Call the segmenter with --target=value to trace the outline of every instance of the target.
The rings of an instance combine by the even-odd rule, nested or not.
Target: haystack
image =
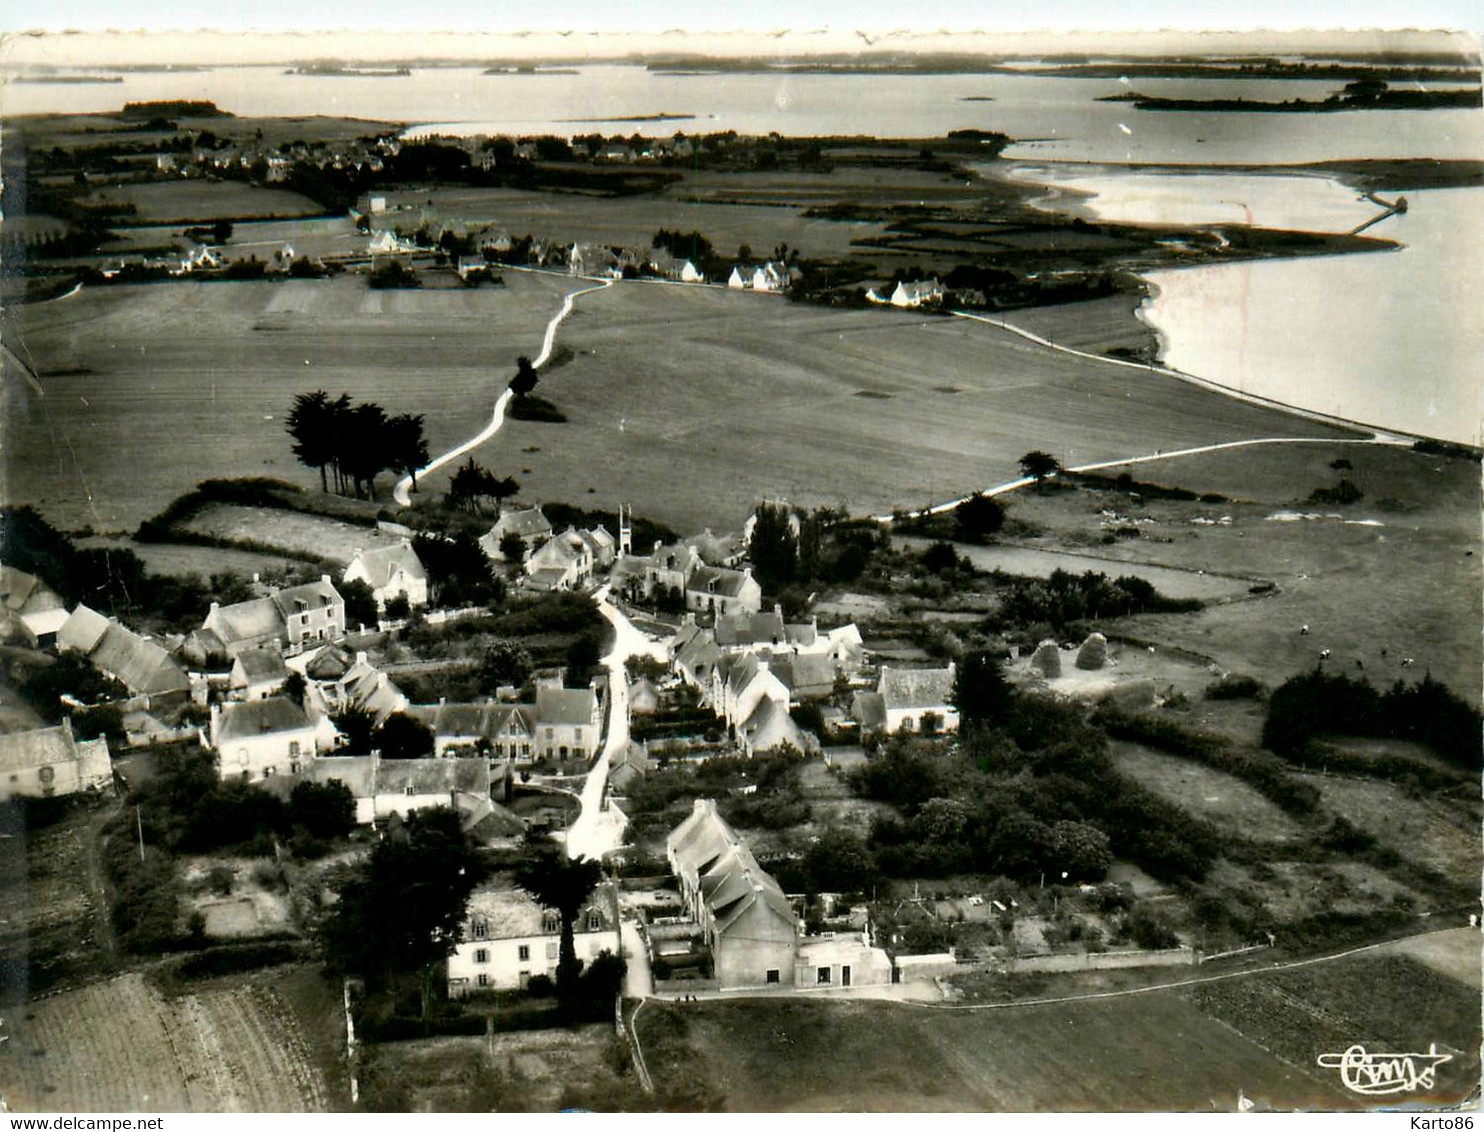
[[[1059,647],[1056,641],[1049,639],[1042,641],[1035,651],[1031,659],[1031,668],[1047,679],[1059,678],[1062,674],[1061,656]]]
[[[1085,670],[1100,670],[1107,664],[1107,641],[1103,634],[1094,631],[1083,643],[1078,650],[1075,661],[1076,667]]]

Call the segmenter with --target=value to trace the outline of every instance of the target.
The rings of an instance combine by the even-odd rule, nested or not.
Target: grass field
[[[6,341],[40,371],[45,397],[20,380],[6,382],[3,405],[7,426],[4,493],[7,501],[37,504],[54,522],[106,531],[130,529],[206,477],[267,475],[318,488],[318,477],[295,463],[282,422],[295,393],[321,388],[382,404],[390,413],[424,412],[429,443],[436,453],[477,432],[515,368],[516,356],[538,354],[545,326],[573,281],[511,272],[504,288],[370,292],[364,278],[225,284],[175,284],[89,289],[62,301],[20,308],[6,326]]]
[[[1472,884],[1481,874],[1481,855],[1479,838],[1480,816],[1476,807],[1451,800],[1405,796],[1397,787],[1381,781],[1334,776],[1304,775],[1321,793],[1322,805],[1397,851],[1402,857],[1462,884]]]
[[[1393,949],[1282,972],[1264,973],[1190,988],[1103,999],[978,1011],[957,1011],[880,1002],[786,998],[647,1005],[637,1022],[650,1070],[660,1086],[677,1074],[692,1073],[720,1091],[731,1111],[1234,1111],[1239,1091],[1258,1105],[1282,1109],[1351,1110],[1367,1103],[1342,1089],[1337,1071],[1317,1066],[1316,1058],[1362,1041],[1372,1050],[1426,1050],[1432,1041],[1456,1058],[1440,1070],[1436,1091],[1404,1099],[1444,1104],[1465,1097],[1478,1081],[1480,1025],[1476,989],[1437,972]]]
[[[892,311],[834,311],[792,304],[769,296],[635,284],[587,297],[561,332],[577,357],[543,381],[542,393],[562,407],[570,423],[556,426],[512,422],[485,450],[513,451],[540,443],[527,484],[539,498],[577,498],[600,480],[611,503],[623,499],[680,529],[735,526],[759,497],[782,495],[800,505],[839,504],[856,513],[915,507],[1018,476],[1018,458],[1032,447],[1048,448],[1070,464],[1258,435],[1326,435],[1328,429],[1149,374],[1049,352],[992,326]]]
[[[1109,558],[1272,579],[1279,588],[1259,601],[1218,605],[1189,616],[1148,615],[1121,620],[1118,631],[1211,656],[1225,669],[1257,676],[1271,687],[1318,663],[1320,649],[1329,648],[1335,668],[1383,686],[1430,672],[1463,695],[1477,688],[1483,656],[1479,632],[1479,593],[1482,586],[1479,465],[1391,447],[1339,443],[1262,446],[1169,459],[1130,468],[1135,479],[1229,496],[1233,502],[1214,504],[1153,500],[1137,503],[1114,491],[1015,492],[1003,500],[1015,515],[1043,532],[1031,545],[1082,549]],[[1330,462],[1347,459],[1364,499],[1345,508],[1316,508],[1302,503],[1314,488],[1337,482]],[[1103,509],[1139,519],[1140,537],[1104,545]],[[1270,516],[1293,511],[1341,517],[1278,522]],[[1415,666],[1402,668],[1404,657],[1415,657]]]
[[[312,1065],[306,1043],[284,1001],[263,983],[251,980],[212,984],[195,993],[168,1000],[134,973],[35,1001],[9,1013],[7,1030],[11,1037],[0,1062],[0,1088],[13,1112],[318,1112],[325,1107],[324,1082]]]
[[[356,526],[319,516],[271,508],[215,503],[209,505],[183,525],[191,531],[234,540],[250,540],[307,555],[316,555],[338,562],[349,563],[357,550],[369,550],[397,544],[398,539],[368,527]]]
[[[87,204],[94,206],[129,204],[136,209],[130,218],[142,224],[207,223],[220,219],[314,216],[324,212],[323,207],[306,197],[288,190],[257,187],[241,182],[213,181],[196,179],[132,184],[101,188],[88,195]]]
[[[1302,836],[1303,830],[1293,819],[1247,784],[1232,776],[1191,761],[1160,753],[1132,742],[1110,741],[1109,752],[1120,772],[1185,810],[1210,822],[1228,835],[1259,842],[1280,844]]]

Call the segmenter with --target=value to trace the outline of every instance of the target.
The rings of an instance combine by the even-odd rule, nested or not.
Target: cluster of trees
[[[1147,612],[1188,612],[1200,608],[1199,600],[1166,598],[1144,579],[1126,575],[1110,580],[1105,574],[1089,571],[1079,575],[1057,569],[1045,580],[997,576],[1002,598],[1001,608],[990,619],[996,628],[1048,625],[1059,631],[1084,620],[1106,619]]]
[[[652,239],[652,247],[666,250],[678,259],[687,259],[698,267],[717,258],[715,249],[710,241],[698,231],[683,232],[661,228],[657,230]]]
[[[374,269],[368,276],[368,286],[374,289],[414,289],[421,286],[421,282],[415,270],[396,259],[393,259]]]
[[[506,594],[504,582],[494,573],[489,560],[472,534],[462,531],[443,536],[430,533],[420,533],[413,539],[413,548],[428,574],[430,600],[436,605],[447,607],[462,607],[478,605],[497,607],[504,602]]]
[[[293,440],[292,451],[301,464],[321,472],[322,490],[329,491],[331,479],[340,495],[352,490],[359,497],[374,496],[374,480],[381,472],[391,470],[412,476],[416,491],[416,471],[429,461],[429,449],[423,433],[424,416],[408,414],[390,415],[377,403],[354,404],[347,393],[333,399],[323,390],[296,395],[284,426]]]
[[[446,495],[446,502],[449,507],[477,514],[484,510],[486,500],[493,500],[497,507],[505,500],[513,497],[519,493],[519,483],[512,477],[499,477],[469,457],[452,475]]]
[[[391,713],[378,728],[373,713],[357,708],[350,708],[331,716],[332,721],[345,740],[345,745],[336,753],[347,756],[361,756],[376,750],[385,759],[411,759],[431,757],[435,746],[434,731],[419,720],[402,712]]]
[[[297,782],[288,801],[243,782],[221,782],[214,754],[202,751],[175,751],[161,754],[157,776],[138,787],[129,800],[138,807],[136,836],[140,834],[147,845],[160,846],[172,853],[201,853],[229,848],[255,855],[271,855],[275,838],[287,838],[291,849],[305,856],[319,856],[327,842],[346,836],[355,828],[355,801],[348,788],[338,781],[325,784]]]
[[[797,604],[798,595],[788,591],[815,582],[841,584],[853,581],[864,571],[872,551],[882,544],[883,536],[875,523],[852,523],[839,508],[818,508],[811,513],[794,512],[784,504],[764,503],[757,508],[748,548],[754,574],[765,593],[783,599],[785,605]]]
[[[1481,770],[1480,711],[1427,674],[1421,682],[1410,686],[1400,681],[1383,693],[1365,681],[1315,670],[1289,679],[1271,694],[1262,737],[1263,745],[1280,754],[1293,757],[1311,740],[1327,734],[1336,734],[1407,739],[1423,743],[1453,764],[1476,775]]]

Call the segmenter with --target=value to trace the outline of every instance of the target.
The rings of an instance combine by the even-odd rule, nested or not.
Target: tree
[[[1014,694],[1004,675],[1000,660],[987,650],[979,649],[968,653],[957,666],[953,698],[962,720],[971,724],[995,724],[1007,718],[1014,704]]]
[[[529,357],[521,356],[517,359],[517,372],[510,382],[509,387],[515,396],[524,396],[532,393],[539,380],[535,369]]]
[[[486,649],[480,665],[480,685],[490,693],[503,686],[521,687],[529,678],[534,668],[531,656],[524,647],[511,640],[499,640]]]
[[[940,574],[957,569],[959,562],[958,555],[950,543],[940,541],[932,544],[922,552],[921,561],[924,568],[933,573]]]
[[[424,1021],[430,1017],[434,972],[458,944],[470,894],[489,872],[486,860],[461,830],[459,813],[442,806],[417,810],[407,817],[402,831],[376,843],[368,856],[336,886],[338,898],[318,930],[331,970],[386,981],[406,972],[419,974]]]
[[[213,240],[217,244],[225,244],[231,237],[233,233],[233,225],[230,221],[224,220],[218,220],[213,224],[212,229]]]
[[[395,712],[389,716],[378,731],[378,747],[382,756],[389,759],[411,759],[428,757],[433,754],[435,743],[434,732],[424,723],[402,712]]]
[[[344,783],[336,780],[325,783],[306,781],[296,783],[289,797],[288,817],[292,826],[301,828],[312,837],[325,840],[346,836],[356,827],[356,804],[354,796]]]
[[[417,490],[417,471],[429,462],[430,456],[429,447],[424,434],[424,415],[402,414],[388,418],[385,428],[385,441],[392,469],[410,477],[412,492]]]
[[[337,589],[344,600],[347,621],[356,623],[363,627],[373,627],[379,622],[379,614],[374,592],[369,584],[360,578],[338,584]]]
[[[602,876],[601,863],[590,859],[570,859],[553,850],[542,849],[518,867],[515,874],[516,882],[544,907],[557,911],[561,923],[559,953],[556,978],[557,994],[564,1010],[570,1012],[575,1004],[581,967],[575,948],[575,921]]]
[[[525,554],[525,543],[521,536],[513,532],[509,532],[502,536],[497,545],[502,558],[507,562],[517,564],[523,561]]]
[[[1001,531],[1005,518],[1005,509],[994,499],[985,495],[974,495],[957,506],[953,511],[956,528],[956,537],[963,541],[974,542],[983,542],[987,537]]]
[[[1034,479],[1038,485],[1061,470],[1061,466],[1055,457],[1043,451],[1033,450],[1020,457],[1019,465],[1023,475]]]
[[[329,491],[327,470],[336,464],[339,453],[339,420],[349,408],[349,398],[345,395],[333,402],[324,390],[297,394],[285,422],[285,429],[293,439],[292,451],[299,462],[312,469],[319,469],[322,481],[322,490]]]
[[[764,503],[757,508],[753,527],[749,541],[749,556],[753,565],[754,574],[763,590],[771,593],[794,582],[797,570],[797,538],[788,508],[781,504]]]
[[[340,753],[346,756],[358,756],[369,754],[371,749],[371,739],[375,726],[375,716],[367,710],[355,706],[331,715],[331,721],[339,733],[344,737],[345,741]]]
[[[343,419],[337,454],[337,462],[342,473],[352,481],[357,497],[374,497],[374,480],[379,473],[392,466],[392,457],[387,445],[388,419],[384,409],[376,403],[364,403],[353,406]]]

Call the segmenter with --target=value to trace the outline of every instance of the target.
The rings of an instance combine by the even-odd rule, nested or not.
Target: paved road
[[[646,947],[634,920],[624,920],[621,924],[622,945],[626,964],[624,997],[643,999],[653,995],[653,982]]]
[[[507,408],[513,395],[507,387],[496,400],[490,421],[480,433],[436,458],[417,472],[416,476],[423,476],[457,459],[492,438],[503,425]],[[541,351],[532,364],[537,370],[548,361],[553,350],[557,328],[570,313],[578,296],[606,289],[615,281],[610,279],[599,285],[567,293],[559,311],[548,323]],[[414,479],[408,475],[398,482],[392,494],[399,506],[405,507],[411,505],[410,494]]]

